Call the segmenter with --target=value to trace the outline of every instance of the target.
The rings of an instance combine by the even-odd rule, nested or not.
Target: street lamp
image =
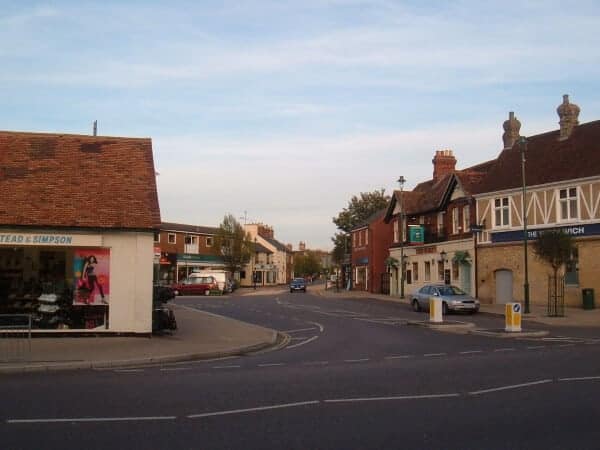
[[[528,243],[527,220],[526,197],[526,189],[525,166],[526,160],[525,155],[527,148],[527,139],[523,136],[519,138],[519,145],[521,157],[522,185],[522,203],[523,237],[524,259],[524,314],[530,314],[528,267],[528,249],[527,245]]]
[[[404,210],[403,191],[403,187],[406,180],[403,176],[400,176],[398,180],[397,180],[400,186],[400,248],[401,252],[400,265],[401,276],[400,291],[400,298],[403,299],[405,298],[404,292],[405,274],[404,247],[404,219],[405,215]]]

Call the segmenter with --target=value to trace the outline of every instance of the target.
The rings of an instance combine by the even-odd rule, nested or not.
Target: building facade
[[[249,233],[251,238],[258,244],[269,250],[272,254],[269,258],[269,262],[261,268],[261,272],[264,272],[265,280],[266,285],[286,284],[289,283],[292,270],[292,253],[287,246],[275,239],[274,231],[271,226],[260,224],[248,224],[244,225],[244,229]]]
[[[26,314],[31,316],[33,331],[54,332],[132,333],[147,334],[152,332],[153,237],[160,224],[151,139],[143,139],[40,133],[2,132],[0,134],[0,280],[0,314]]]
[[[525,278],[524,225],[526,220],[528,244],[532,243],[540,233],[550,229],[562,230],[574,237],[576,249],[563,271],[565,279],[564,299],[567,306],[582,306],[582,288],[591,288],[600,293],[600,264],[597,257],[600,247],[600,121],[578,124],[579,107],[569,102],[568,96],[564,96],[563,103],[557,108],[560,129],[521,140],[519,134],[520,125],[511,113],[512,140],[505,140],[505,146],[486,177],[476,198],[476,222],[483,229],[478,235],[478,292],[480,300],[490,303],[523,302]],[[549,265],[537,257],[529,246],[528,259],[528,277],[531,304],[545,305],[548,297],[548,278],[552,271]],[[527,189],[523,197],[523,183]],[[522,177],[524,168],[525,184]]]

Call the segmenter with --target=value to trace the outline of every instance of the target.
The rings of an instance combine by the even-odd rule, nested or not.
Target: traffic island
[[[408,321],[407,325],[424,327],[432,329],[439,331],[443,331],[457,333],[465,334],[470,332],[475,327],[475,323],[450,320],[447,320],[442,322],[422,321]]]
[[[492,337],[507,338],[518,338],[541,337],[546,336],[550,333],[546,330],[530,330],[532,331],[523,330],[516,332],[507,331],[504,329],[476,329],[474,330],[470,330],[469,333],[479,335]]]

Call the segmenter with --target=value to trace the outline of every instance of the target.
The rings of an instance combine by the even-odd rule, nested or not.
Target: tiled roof
[[[286,252],[290,252],[290,251],[285,245],[273,238],[264,238],[264,239],[280,251]]]
[[[600,175],[600,121],[594,121],[576,126],[567,140],[559,141],[560,130],[528,137],[526,155],[526,184],[531,186]],[[521,158],[519,145],[517,142],[512,148],[503,150],[495,161],[484,180],[478,188],[478,193],[491,192],[520,187],[522,183],[521,170]]]
[[[256,252],[268,254],[273,254],[273,252],[261,244],[257,242],[254,242],[254,251]]]
[[[126,138],[57,134],[0,131],[0,225],[19,226],[131,229],[149,229],[158,228],[160,224],[160,213],[156,185],[151,138]]]
[[[199,234],[208,235],[216,235],[219,229],[220,228],[212,227],[202,226],[183,224],[172,223],[166,222],[162,222],[159,229],[166,231],[175,231]]]

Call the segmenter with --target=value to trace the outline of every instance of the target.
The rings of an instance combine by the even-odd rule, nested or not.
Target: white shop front
[[[31,316],[33,332],[63,332],[124,333],[150,333],[152,328],[153,233],[148,231],[86,230],[22,229],[9,227],[0,229],[0,314],[23,314]]]

